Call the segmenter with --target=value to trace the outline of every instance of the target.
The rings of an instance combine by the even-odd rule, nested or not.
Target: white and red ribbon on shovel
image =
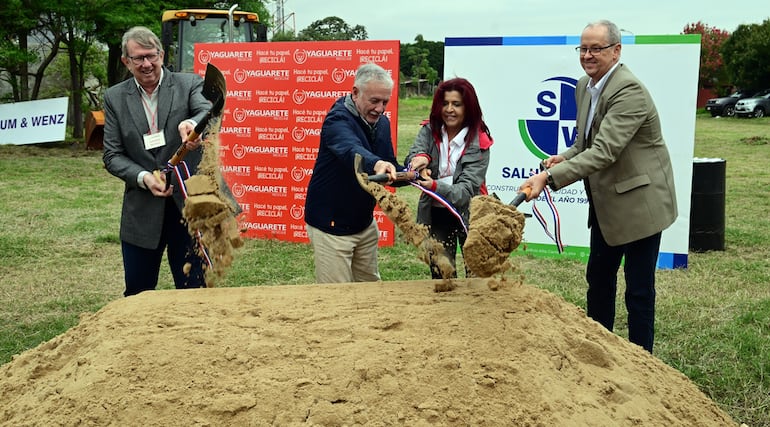
[[[532,205],[533,215],[543,228],[546,235],[556,244],[558,253],[564,253],[564,245],[561,236],[561,225],[560,216],[556,207],[549,189],[545,186],[544,191],[544,198],[549,209],[554,223],[554,229],[553,234],[549,229],[548,224],[544,215],[538,208],[534,200],[532,200]],[[415,180],[410,180],[409,184],[423,192],[443,206],[448,209],[450,213],[457,218],[467,235],[468,231],[467,225],[462,216],[452,204],[439,194],[418,184]],[[404,171],[409,171],[409,168],[405,168]]]
[[[551,212],[554,225],[554,233],[550,232],[548,225],[544,216],[537,207],[536,202],[533,198],[532,203],[532,207],[533,215],[543,228],[546,235],[556,244],[558,253],[564,253],[564,246],[561,237],[560,230],[561,226],[560,221],[560,217],[555,205],[550,190],[544,186],[545,200]]]
[[[185,161],[180,161],[175,165],[168,161],[165,171],[173,171],[179,183],[181,192],[185,201],[188,197],[188,192],[184,181],[191,176],[189,168]],[[199,247],[199,250],[209,268],[213,267],[213,263],[210,257],[207,249],[203,243],[200,231],[196,231],[196,240]]]
[[[447,208],[452,215],[456,217],[462,226],[465,233],[467,234],[468,232],[467,226],[464,221],[462,215],[455,209],[453,205],[437,193],[431,190],[424,187],[413,181],[409,181],[409,184],[421,190],[421,191],[429,196],[446,208]]]
[[[418,189],[432,198],[447,209],[448,209],[451,214],[456,217],[462,226],[464,232],[467,234],[468,232],[467,224],[465,222],[462,216],[452,204],[439,194],[418,184],[416,180],[409,181],[409,184]],[[412,170],[408,167],[403,170],[408,171]]]

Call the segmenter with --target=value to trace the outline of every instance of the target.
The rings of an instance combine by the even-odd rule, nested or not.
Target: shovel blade
[[[217,102],[218,98],[224,100],[226,93],[226,81],[222,73],[217,67],[210,63],[208,63],[204,77],[202,92],[203,96],[213,104]],[[218,112],[214,116],[221,112],[221,106]],[[223,101],[222,106],[225,105]]]

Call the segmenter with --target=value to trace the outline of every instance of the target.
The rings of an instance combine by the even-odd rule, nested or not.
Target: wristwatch
[[[547,173],[546,184],[553,190],[555,190],[555,186],[553,178],[550,171],[547,169],[545,169],[546,175]]]

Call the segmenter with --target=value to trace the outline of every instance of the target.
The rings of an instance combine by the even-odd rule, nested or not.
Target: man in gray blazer
[[[178,177],[174,175],[167,187],[164,177],[151,172],[163,168],[198,122],[202,120],[212,104],[202,96],[203,79],[196,74],[172,73],[163,67],[163,50],[159,38],[146,27],[133,27],[125,33],[122,42],[123,62],[133,77],[108,89],[104,98],[105,123],[103,161],[108,171],[125,182],[125,188],[120,228],[126,287],[124,295],[128,296],[156,288],[163,253],[166,248],[170,267],[176,288],[195,288],[204,286],[201,258],[197,255],[181,214],[184,202]],[[199,139],[186,142],[189,152],[185,158],[190,174],[194,174],[201,159]]]
[[[621,48],[620,33],[616,25],[608,21],[599,21],[584,27],[578,52],[581,64],[587,75],[580,79],[575,90],[578,110],[576,143],[567,150],[544,161],[546,170],[529,178],[521,187],[531,187],[530,200],[537,198],[546,184],[555,190],[583,179],[589,200],[590,253],[587,268],[587,315],[611,330],[614,325],[617,276],[621,261],[625,257],[624,271],[626,284],[625,300],[628,313],[629,340],[652,352],[654,336],[655,274],[662,231],[671,225],[678,216],[672,167],[669,154],[662,136],[658,112],[648,91],[626,66],[619,63]]]

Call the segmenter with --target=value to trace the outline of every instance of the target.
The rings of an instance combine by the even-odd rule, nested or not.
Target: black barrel
[[[725,215],[726,161],[722,159],[695,158],[693,165],[691,200],[689,246],[691,251],[700,252],[725,249]]]

